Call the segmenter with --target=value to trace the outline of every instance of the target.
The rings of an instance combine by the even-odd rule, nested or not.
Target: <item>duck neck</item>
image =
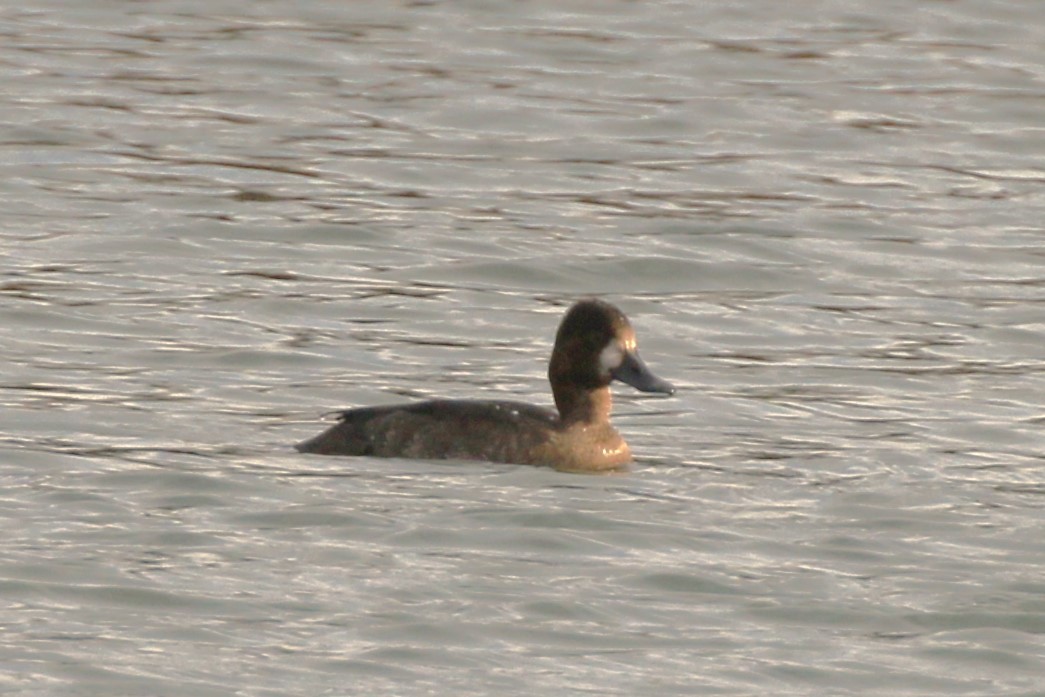
[[[608,386],[590,390],[559,390],[554,393],[555,402],[560,416],[560,420],[565,424],[583,423],[587,424],[608,421],[612,406],[612,396]]]

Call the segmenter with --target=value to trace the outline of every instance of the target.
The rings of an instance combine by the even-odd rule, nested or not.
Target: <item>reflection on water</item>
[[[1040,688],[1042,452],[1042,213],[1040,24],[1027,3],[896,5],[887,13],[827,1],[812,15],[788,5],[617,4],[197,4],[174,0],[138,7],[41,4],[0,12],[5,223],[0,295],[5,519],[0,650],[10,692],[185,694],[328,692],[350,683],[369,693],[603,692],[819,694],[874,692],[1028,694]],[[328,409],[435,396],[513,398],[547,405],[546,359],[562,308],[590,293],[618,302],[641,331],[643,355],[681,390],[670,402],[618,391],[615,420],[640,459],[630,476],[586,478],[511,466],[304,458],[290,452]]]

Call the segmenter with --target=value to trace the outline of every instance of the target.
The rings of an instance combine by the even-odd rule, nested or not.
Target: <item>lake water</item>
[[[1045,695],[1045,27],[1037,2],[582,2],[96,2],[78,6],[45,0],[0,9],[2,257],[0,261],[0,694],[7,695],[719,695]],[[510,465],[301,456],[289,446],[322,430],[326,410],[436,396],[509,398],[549,404],[544,365],[563,309],[582,295],[606,297],[630,314],[648,364],[680,391],[667,400],[617,388],[615,421],[638,457],[627,475],[584,476]]]

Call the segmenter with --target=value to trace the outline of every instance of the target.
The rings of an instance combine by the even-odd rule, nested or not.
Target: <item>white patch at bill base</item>
[[[624,351],[617,340],[611,340],[600,353],[599,358],[600,369],[603,375],[609,375],[611,371],[619,367],[623,361],[624,355]]]

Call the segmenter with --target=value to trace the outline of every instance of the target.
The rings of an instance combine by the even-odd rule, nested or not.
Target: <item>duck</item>
[[[654,375],[639,356],[635,332],[626,316],[615,306],[600,299],[584,299],[569,307],[558,328],[547,371],[556,410],[516,401],[440,399],[404,404],[351,408],[336,412],[338,421],[320,434],[294,446],[299,453],[390,458],[470,460],[551,467],[560,471],[591,472],[623,469],[633,458],[627,442],[610,423],[612,400],[610,384],[617,380],[643,392],[674,395],[674,385]]]

